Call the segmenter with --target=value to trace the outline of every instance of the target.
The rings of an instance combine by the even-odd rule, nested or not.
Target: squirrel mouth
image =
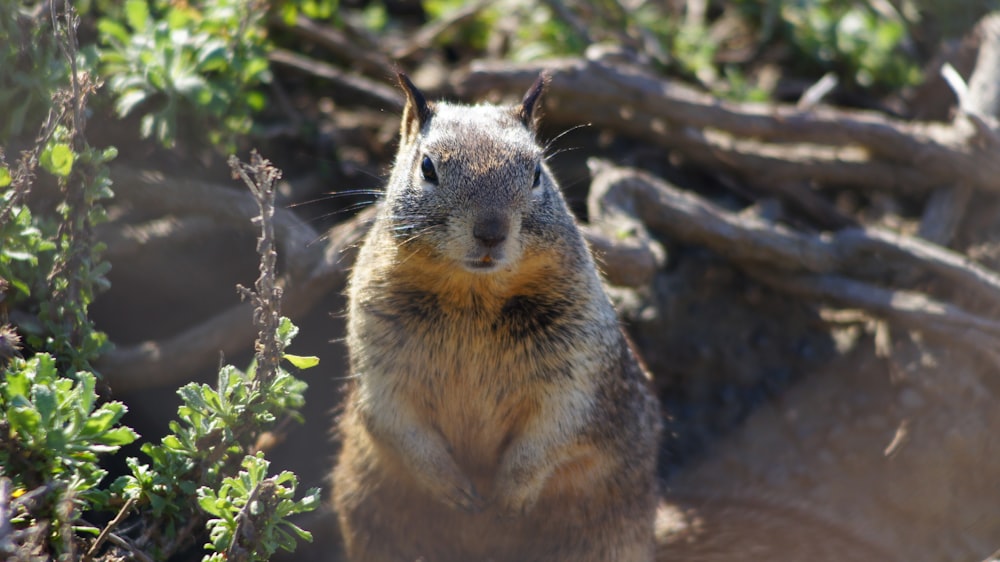
[[[468,269],[480,272],[488,272],[499,268],[502,264],[503,260],[499,260],[489,255],[485,255],[478,259],[470,259],[465,261],[465,265]]]

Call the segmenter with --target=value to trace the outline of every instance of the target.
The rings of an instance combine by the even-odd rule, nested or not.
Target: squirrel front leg
[[[537,424],[534,431],[529,431],[521,435],[512,442],[502,457],[495,481],[492,502],[509,515],[519,515],[529,513],[544,491],[552,475],[560,468],[579,462],[582,467],[592,468],[588,458],[599,453],[593,445],[581,440],[581,436],[573,432],[557,434],[552,430],[560,425]]]
[[[362,414],[364,425],[373,439],[395,453],[412,476],[430,495],[448,505],[468,511],[479,511],[483,504],[471,481],[462,471],[455,461],[444,438],[436,431],[420,423],[416,417],[403,410],[397,409],[387,416],[380,417]]]

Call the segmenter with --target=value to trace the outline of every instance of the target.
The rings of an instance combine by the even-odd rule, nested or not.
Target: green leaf
[[[201,47],[197,54],[197,63],[200,70],[205,71],[209,71],[222,69],[227,65],[228,61],[229,47],[222,40],[211,40]]]
[[[17,279],[11,279],[7,281],[19,292],[26,297],[31,297],[31,292],[29,286],[25,283]]]
[[[285,522],[285,526],[293,531],[300,538],[309,542],[311,542],[313,537],[311,532],[305,530],[290,522]]]
[[[277,338],[283,348],[289,345],[298,332],[298,328],[293,324],[289,318],[285,317],[281,317],[279,321],[279,326],[277,332]]]
[[[259,111],[263,110],[267,102],[267,98],[262,92],[256,91],[251,91],[246,93],[245,100],[252,111]]]
[[[11,429],[20,434],[21,434],[21,440],[34,440],[35,437],[39,437],[39,429],[42,421],[39,412],[32,408],[24,406],[8,408],[7,415]]]
[[[27,251],[3,250],[3,255],[13,261],[22,261],[31,262],[33,265],[37,263],[37,257],[33,252]]]
[[[129,43],[130,34],[126,28],[116,21],[105,18],[98,21],[98,30],[102,40],[108,43],[116,42],[123,46]],[[102,53],[102,57],[107,63],[108,59],[107,53]]]
[[[139,89],[133,89],[125,92],[115,101],[115,111],[119,117],[125,117],[138,105],[148,98],[149,92]]]
[[[315,356],[302,356],[286,353],[283,354],[283,358],[290,362],[292,365],[301,370],[309,369],[319,364],[319,358]]]
[[[198,503],[202,510],[211,515],[221,517],[225,506],[224,502],[220,501],[212,490],[206,487],[202,487],[198,489]]]
[[[34,389],[34,401],[41,420],[46,426],[50,426],[50,420],[56,417],[58,408],[57,398],[55,393],[50,386],[40,385],[36,385]]]
[[[120,427],[104,433],[101,437],[101,442],[105,444],[117,447],[130,444],[140,437],[135,431],[128,427]]]
[[[125,14],[128,24],[137,32],[142,32],[146,30],[149,22],[150,16],[149,9],[146,0],[127,0],[125,4]]]
[[[293,26],[297,17],[297,8],[293,2],[285,2],[281,7],[281,17],[286,26]]]
[[[162,438],[163,445],[167,448],[174,451],[184,451],[184,447],[176,435],[168,435]]]
[[[69,175],[72,169],[75,155],[69,145],[65,143],[57,143],[50,146],[43,151],[40,157],[40,163],[42,167],[54,175],[61,177],[65,177]]]
[[[0,188],[9,186],[12,182],[12,177],[9,168],[6,166],[0,166]]]
[[[10,372],[6,375],[5,385],[0,386],[0,390],[3,390],[3,396],[9,400],[15,397],[27,397],[30,388],[31,382],[26,372],[22,370]]]

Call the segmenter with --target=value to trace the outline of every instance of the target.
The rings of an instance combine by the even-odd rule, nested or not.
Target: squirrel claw
[[[538,497],[531,497],[526,494],[519,494],[512,497],[495,496],[491,502],[498,507],[497,511],[500,517],[506,519],[515,519],[526,515],[533,509]]]
[[[458,486],[454,487],[446,499],[446,502],[454,507],[470,513],[477,513],[483,510],[485,503],[470,483],[466,483],[466,486]]]

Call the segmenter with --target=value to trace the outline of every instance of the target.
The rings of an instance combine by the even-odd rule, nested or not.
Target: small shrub
[[[181,132],[178,128],[181,121],[197,123],[197,129],[185,132],[189,135],[203,132],[211,143],[229,153],[235,149],[236,139],[250,131],[252,114],[266,106],[266,97],[256,87],[270,80],[270,71],[265,53],[266,33],[262,20],[265,14],[264,5],[235,0],[187,3],[141,0],[127,0],[124,5],[124,22],[112,17],[103,17],[98,24],[101,40],[105,46],[100,52],[101,71],[114,98],[115,111],[121,117],[141,113],[140,132],[143,137],[156,139],[165,146],[172,147]]]

